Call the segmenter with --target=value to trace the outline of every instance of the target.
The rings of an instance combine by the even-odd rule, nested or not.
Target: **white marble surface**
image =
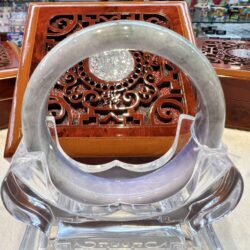
[[[240,156],[237,158],[233,157],[235,163],[244,178],[245,186],[244,194],[240,203],[236,209],[227,217],[216,223],[215,222],[215,227],[221,242],[223,245],[225,250],[246,250],[250,249],[250,176],[250,132],[225,129],[223,140],[225,144],[229,147],[229,150],[232,154]],[[24,225],[11,217],[5,209],[1,201],[0,202],[0,250],[17,250],[24,231]],[[7,131],[3,129],[0,133],[0,182],[2,182],[10,164],[7,160],[3,158],[3,153]]]

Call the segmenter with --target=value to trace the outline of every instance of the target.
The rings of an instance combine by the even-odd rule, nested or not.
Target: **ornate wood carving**
[[[180,70],[173,65],[162,58],[151,54],[138,51],[131,51],[135,65],[134,69],[128,77],[120,81],[114,82],[107,82],[98,78],[90,72],[88,64],[88,59],[80,62],[65,73],[57,83],[51,93],[51,97],[49,103],[49,114],[55,116],[57,124],[84,126],[82,125],[111,126],[120,126],[121,124],[125,126],[167,124],[176,124],[180,113],[186,113],[185,103],[185,97],[183,91],[183,82],[180,77]],[[85,27],[107,21],[124,19],[131,20],[140,20],[154,23],[168,28],[172,28],[169,18],[164,15],[156,14],[136,14],[132,14],[72,15],[62,15],[52,17],[49,21],[47,32],[46,45],[46,51],[48,51],[68,35]]]
[[[73,15],[73,14],[69,15],[65,14],[66,15],[56,15],[50,18],[48,23],[47,38],[46,42],[50,45],[50,40],[53,45],[57,42],[61,40],[70,34],[77,31],[89,26],[100,23],[109,21],[122,20],[137,20],[149,22],[163,26],[168,28],[172,28],[171,22],[167,16],[163,14],[147,13],[148,14],[142,13],[115,13],[97,14],[92,12],[93,14],[78,14]]]
[[[250,110],[250,104],[249,100],[250,92],[250,41],[219,40],[217,39],[197,39],[197,43],[199,47],[213,65],[219,76],[224,92],[226,104],[226,126],[239,129],[250,130],[250,118],[249,114]]]
[[[0,68],[6,66],[10,64],[10,59],[7,51],[5,47],[1,44],[0,45]]]
[[[116,125],[123,124],[127,126],[132,125],[150,125],[170,123],[175,123],[178,119],[179,114],[185,112],[185,108],[183,104],[185,100],[182,88],[182,83],[179,79],[179,70],[173,65],[163,59],[148,53],[137,52],[133,51],[132,54],[136,65],[133,72],[124,80],[117,82],[106,82],[97,78],[89,70],[87,60],[81,62],[69,70],[57,83],[55,87],[52,91],[49,103],[49,113],[56,116],[57,124],[78,125],[103,125],[108,124]]]
[[[14,43],[6,41],[5,41],[4,37],[0,37],[1,41],[0,42],[0,129],[6,128],[8,127],[9,117],[10,115],[12,102],[15,83],[17,71],[19,52],[18,48],[16,47]]]
[[[219,40],[205,40],[202,44],[201,50],[207,57],[212,64],[222,64],[230,66],[235,66],[243,70],[250,70],[250,43],[249,43],[242,41]],[[245,52],[244,54],[241,52]],[[245,53],[245,56],[241,56],[244,55]]]
[[[62,146],[69,155],[81,158],[83,147],[85,156],[103,156],[107,157],[120,156],[124,157],[139,156],[154,157],[163,154],[171,144],[176,131],[176,122],[180,113],[195,114],[195,100],[192,89],[186,77],[173,65],[162,58],[138,51],[130,51],[136,67],[127,78],[117,82],[106,82],[98,78],[90,72],[87,59],[78,63],[70,69],[59,79],[51,93],[49,104],[49,114],[53,114],[56,118],[58,135]],[[25,35],[22,58],[16,87],[15,106],[13,110],[5,152],[5,156],[10,156],[15,150],[21,137],[21,105],[24,92],[30,76],[37,65],[52,47],[69,35],[78,30],[97,23],[120,19],[142,20],[158,24],[172,29],[194,43],[191,23],[189,18],[187,5],[183,2],[156,2],[128,3],[116,2],[84,3],[69,3],[31,4],[30,6],[27,30]],[[184,142],[188,137],[187,133],[182,138]]]
[[[0,41],[0,79],[11,78],[16,77],[18,68],[19,54],[19,50],[16,45],[12,42],[8,41]]]

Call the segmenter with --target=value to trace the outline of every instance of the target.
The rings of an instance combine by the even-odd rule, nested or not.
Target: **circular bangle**
[[[118,49],[125,49],[145,51],[166,58],[180,68],[189,78],[196,89],[199,103],[198,110],[194,125],[194,129],[198,138],[199,142],[213,148],[219,146],[224,127],[225,109],[223,94],[218,78],[213,68],[204,55],[188,41],[176,33],[160,26],[140,21],[113,21],[91,26],[73,34],[62,41],[48,53],[36,68],[28,84],[23,101],[22,118],[22,129],[24,141],[28,151],[42,151],[46,156],[51,178],[55,186],[62,192],[68,196],[79,201],[94,204],[110,204],[118,202],[134,204],[140,204],[154,202],[171,196],[183,187],[191,177],[194,168],[197,152],[193,150],[196,145],[192,138],[176,157],[158,169],[139,177],[126,177],[126,172],[118,179],[103,177],[84,172],[81,168],[81,164],[63,154],[58,148],[50,136],[45,120],[47,113],[47,104],[50,91],[54,84],[65,71],[81,60],[103,52]]]

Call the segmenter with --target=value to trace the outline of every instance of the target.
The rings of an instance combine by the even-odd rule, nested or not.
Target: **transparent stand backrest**
[[[183,132],[190,128],[190,139],[195,145],[194,149],[198,152],[193,173],[191,175],[187,183],[183,183],[183,187],[176,193],[157,202],[146,203],[143,201],[141,203],[130,203],[116,202],[102,205],[80,202],[69,197],[61,192],[53,183],[50,176],[49,167],[47,163],[46,156],[43,151],[32,152],[28,152],[23,141],[21,143],[12,161],[11,168],[12,173],[26,185],[37,195],[43,200],[56,207],[76,217],[84,217],[103,220],[108,216],[106,219],[121,220],[141,219],[163,215],[174,211],[195,199],[199,195],[204,192],[214,183],[224,175],[232,165],[231,161],[227,157],[227,152],[224,146],[216,149],[212,149],[204,145],[199,144],[193,129],[193,125],[194,117],[187,115],[181,115],[178,122],[175,139],[171,148],[158,160],[144,164],[132,165],[118,161],[112,165],[81,165],[81,171],[86,171],[93,176],[93,185],[94,185],[96,171],[101,178],[101,172],[109,181],[118,182],[118,175],[122,179],[126,179],[131,181],[131,183],[140,181],[143,176],[154,171],[159,171],[161,168],[175,157],[180,137]],[[51,135],[56,144],[61,152],[72,161],[76,161],[65,154],[60,146],[56,130],[56,125],[53,117],[47,117],[46,121]],[[163,178],[163,182],[174,185],[176,180],[169,178]],[[91,170],[97,168],[99,171]],[[114,180],[114,171],[116,176]],[[126,216],[123,215],[126,211]]]
[[[185,143],[186,137],[190,134],[191,128],[195,117],[185,114],[181,114],[177,122],[176,130],[176,134],[173,140],[172,146],[161,156],[153,161],[145,163],[131,164],[125,162],[120,160],[114,159],[107,163],[95,165],[93,164],[81,164],[77,163],[77,167],[83,171],[89,173],[97,173],[106,171],[116,167],[133,172],[147,172],[155,170],[159,168],[171,160],[183,147]],[[68,159],[72,161],[74,160],[68,156],[64,151],[59,142],[58,133],[57,134],[56,124],[55,120],[53,116],[47,116],[46,120],[52,137],[60,152],[64,157]],[[84,147],[82,150],[83,155],[82,156],[84,159]],[[137,158],[142,158],[138,154]],[[102,139],[105,140],[105,137]],[[186,136],[183,138],[182,136]]]

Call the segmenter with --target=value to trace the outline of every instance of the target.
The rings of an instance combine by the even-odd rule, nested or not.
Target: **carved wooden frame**
[[[131,3],[125,2],[103,3],[70,3],[31,4],[29,10],[28,19],[23,46],[22,57],[15,92],[15,101],[13,104],[11,117],[5,150],[5,156],[10,156],[14,153],[21,138],[21,105],[24,92],[30,75],[40,61],[49,49],[52,40],[51,37],[55,38],[61,25],[65,25],[67,19],[57,22],[56,26],[45,26],[55,15],[68,15],[73,17],[70,21],[70,25],[75,23],[74,16],[90,15],[90,22],[94,24],[91,20],[91,15],[100,15],[107,14],[115,16],[123,14],[123,16],[128,15],[128,19],[134,19],[136,15],[143,16],[143,14],[155,14],[164,15],[170,20],[173,30],[181,34],[195,44],[195,42],[187,6],[185,2],[135,2]],[[151,124],[144,126],[140,123],[136,124],[140,119],[137,113],[134,116],[128,117],[128,121],[137,121],[131,126],[126,126],[123,121],[123,126],[113,126],[113,124],[105,124],[105,126],[94,126],[90,124],[86,126],[77,126],[73,123],[61,124],[57,126],[60,142],[65,151],[70,155],[74,157],[79,157],[83,156],[82,152],[84,147],[84,157],[102,156],[111,157],[129,157],[134,156],[155,157],[164,153],[172,144],[175,133],[177,123],[177,119],[168,124]],[[175,92],[179,88],[184,96],[183,113],[194,115],[195,111],[195,99],[192,88],[184,74],[180,73],[180,80],[183,84],[181,88],[177,86],[174,90],[172,94],[174,98],[180,98],[179,93]],[[60,88],[56,88],[52,91],[49,103],[53,107],[54,103],[60,104]],[[186,141],[188,137],[187,129],[180,140]],[[51,108],[51,113],[59,116],[62,114]],[[142,90],[142,94],[150,90],[151,86]],[[61,78],[57,84],[63,86],[63,81]],[[154,56],[148,55],[153,63]],[[76,30],[80,28],[78,24],[74,29]],[[79,68],[83,65],[75,65]],[[85,65],[86,61],[81,64]]]
[[[199,38],[197,41],[197,45],[207,57],[213,65],[220,79],[223,89],[225,97],[226,103],[226,126],[228,127],[247,130],[250,130],[250,104],[249,100],[250,92],[250,58],[245,58],[239,57],[232,55],[231,51],[235,49],[250,49],[250,42],[246,41],[214,39],[206,39]]]

